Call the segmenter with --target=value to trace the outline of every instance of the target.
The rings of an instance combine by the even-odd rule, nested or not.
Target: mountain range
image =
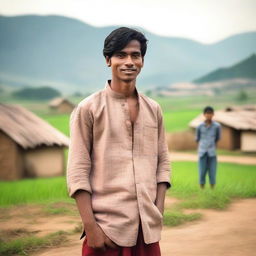
[[[24,15],[9,17],[0,15],[0,84],[6,84],[18,87],[25,86],[52,86],[64,92],[72,92],[76,91],[85,92],[92,91],[103,87],[106,79],[109,79],[111,74],[105,63],[102,51],[105,37],[116,27],[94,27],[75,19],[59,16]],[[235,35],[214,44],[204,44],[184,38],[166,37],[156,35],[141,29],[148,39],[148,49],[145,59],[145,64],[138,82],[141,89],[152,88],[159,86],[167,86],[173,83],[183,81],[190,81],[220,67],[230,66],[256,52],[256,32],[251,32]]]

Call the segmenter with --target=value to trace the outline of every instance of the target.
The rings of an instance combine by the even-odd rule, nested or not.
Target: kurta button
[[[125,104],[123,103],[120,105],[125,106]]]
[[[127,120],[126,119],[126,124],[129,128],[131,125],[131,121]]]

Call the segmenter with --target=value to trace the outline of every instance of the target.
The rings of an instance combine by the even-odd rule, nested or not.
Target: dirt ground
[[[217,157],[219,162],[223,162],[240,164],[255,165],[256,165],[256,157],[252,156],[242,156],[222,155],[218,155]],[[170,157],[171,161],[191,161],[195,162],[198,161],[198,157],[197,154],[183,152],[179,152],[171,151],[170,153]]]
[[[189,223],[176,227],[163,227],[161,244],[162,256],[222,256],[252,256],[256,255],[256,199],[235,200],[225,211],[209,210],[185,210],[188,212],[199,212],[203,214],[203,218],[197,221]],[[1,209],[0,218],[0,230],[6,230],[22,228],[35,233],[39,236],[43,236],[47,234],[61,230],[66,231],[70,231],[79,226],[80,222],[79,216],[75,214],[52,215],[48,213],[43,206],[20,206],[5,210]],[[76,233],[68,236],[69,240],[62,247],[44,249],[36,253],[29,254],[32,256],[60,256],[62,255],[77,256],[81,255],[81,242],[79,239],[80,234]],[[169,198],[165,201],[168,207],[176,202],[176,199]],[[75,211],[75,205],[68,205],[72,211]]]
[[[232,204],[225,211],[205,210],[190,210],[187,212],[199,212],[203,214],[203,218],[201,220],[176,227],[170,228],[164,228],[162,235],[161,246],[163,256],[243,256],[256,256],[256,199],[246,199],[237,201]]]

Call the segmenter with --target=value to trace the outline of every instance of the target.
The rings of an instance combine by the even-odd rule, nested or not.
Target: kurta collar
[[[116,92],[115,91],[111,89],[110,84],[111,80],[108,80],[105,85],[105,88],[107,92],[111,97],[119,99],[125,99],[128,98],[124,95],[120,93]],[[135,92],[139,100],[139,94],[136,87],[135,88]]]

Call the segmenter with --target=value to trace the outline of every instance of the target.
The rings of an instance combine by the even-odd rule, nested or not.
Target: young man
[[[217,165],[216,154],[216,145],[220,138],[221,134],[221,128],[220,124],[212,120],[214,113],[214,109],[209,106],[204,108],[203,114],[204,112],[205,121],[198,126],[196,130],[196,140],[198,143],[199,165],[199,183],[201,188],[204,189],[205,185],[205,180],[207,171],[208,171],[211,188],[214,188],[216,181],[216,169]]]
[[[128,28],[122,27],[113,31],[105,40],[103,53],[107,64],[112,70],[112,80],[107,81],[105,89],[93,94],[79,103],[77,107],[72,113],[70,125],[71,133],[71,140],[68,159],[67,176],[69,195],[75,199],[80,213],[86,235],[83,245],[82,255],[122,256],[156,256],[160,255],[159,245],[166,189],[170,187],[170,166],[161,110],[159,105],[154,101],[138,93],[136,87],[136,79],[142,68],[147,47],[147,40],[141,32]]]

